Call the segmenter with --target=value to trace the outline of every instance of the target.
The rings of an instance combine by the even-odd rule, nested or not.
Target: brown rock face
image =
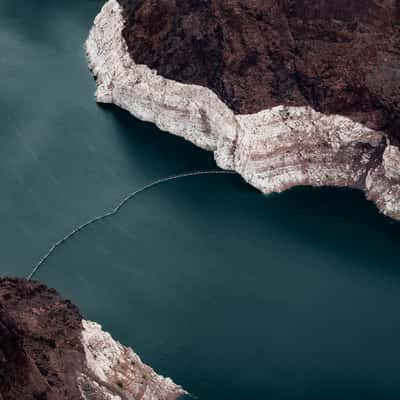
[[[0,400],[75,400],[81,398],[77,382],[77,374],[85,368],[84,352],[81,342],[81,317],[77,308],[68,301],[61,298],[54,290],[48,289],[43,285],[19,279],[0,279]]]
[[[113,399],[130,400],[134,399],[173,400],[186,393],[181,387],[176,385],[170,380],[157,375],[150,367],[146,366],[132,350],[114,341],[110,335],[101,330],[101,326],[89,321],[83,321],[77,308],[71,302],[60,297],[54,289],[48,289],[45,285],[21,279],[0,278],[0,400],[108,400]]]
[[[203,85],[211,89],[238,114],[254,113],[278,105],[310,105],[318,111],[346,115],[373,128],[387,131],[394,142],[400,143],[400,2],[395,0],[153,0],[119,0],[124,7],[126,22],[124,36],[133,59],[155,69],[164,77],[186,83]]]

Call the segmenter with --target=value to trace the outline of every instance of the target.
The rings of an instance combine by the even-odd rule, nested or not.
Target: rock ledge
[[[383,214],[400,220],[400,166],[399,151],[385,131],[372,129],[354,119],[341,115],[320,113],[308,105],[296,106],[278,105],[253,114],[236,114],[211,90],[204,86],[183,83],[165,78],[146,65],[135,63],[124,38],[125,18],[124,10],[117,0],[109,0],[96,18],[86,44],[87,54],[90,68],[97,80],[97,102],[114,104],[128,111],[139,119],[155,123],[160,129],[185,138],[200,147],[214,152],[217,164],[222,168],[237,171],[249,183],[265,193],[279,192],[298,185],[351,187],[363,190],[368,198],[375,202]]]

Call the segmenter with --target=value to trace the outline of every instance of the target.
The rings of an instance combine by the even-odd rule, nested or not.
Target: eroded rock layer
[[[263,79],[264,70],[257,75],[257,82],[238,81],[248,92],[247,97],[254,104],[259,104],[262,110],[256,113],[238,115],[237,111],[250,110],[233,89],[232,101],[241,100],[238,107],[209,87],[209,82],[182,83],[183,79],[168,79],[157,71],[179,63],[171,30],[182,28],[181,39],[185,44],[189,35],[185,29],[203,29],[194,17],[184,22],[176,5],[182,4],[183,15],[188,10],[204,10],[213,18],[220,15],[217,6],[228,7],[224,14],[237,13],[237,21],[228,21],[238,30],[248,31],[241,25],[249,10],[258,10],[260,2],[224,1],[159,2],[137,1],[129,8],[124,7],[116,0],[109,0],[96,19],[87,41],[87,51],[90,67],[97,80],[97,101],[105,103],[113,103],[127,110],[140,119],[153,122],[161,129],[183,137],[203,148],[214,151],[217,164],[223,168],[236,170],[250,183],[265,193],[279,192],[297,185],[321,186],[326,185],[354,187],[364,190],[368,198],[373,199],[382,212],[394,218],[400,218],[400,162],[395,137],[385,123],[377,123],[376,114],[369,107],[360,105],[359,112],[352,111],[335,114],[317,111],[306,98],[304,91],[293,87],[293,93],[280,97],[259,97],[254,86],[268,86],[269,78]],[[168,62],[164,57],[163,39],[156,47],[148,42],[154,35],[161,35],[169,44]],[[133,41],[135,46],[161,60],[158,66],[134,53]],[[212,34],[199,44],[192,38],[193,48],[205,49],[215,39]],[[148,24],[150,15],[161,9],[160,24]],[[201,69],[196,57],[187,53],[186,64]],[[393,95],[390,100],[396,107],[396,86],[386,85]],[[170,15],[171,10],[175,12],[173,22],[164,19],[164,15]],[[388,106],[385,110],[392,116],[397,114]],[[259,34],[257,41],[268,40]],[[263,56],[275,58],[268,51]],[[295,13],[297,2],[293,2],[292,7]],[[387,24],[395,24],[388,16]],[[224,64],[224,68],[229,74],[230,68]],[[391,69],[395,77],[397,66]],[[390,11],[397,11],[393,3]],[[392,48],[397,49],[391,37]],[[141,32],[137,37],[132,32]],[[353,95],[350,85],[347,90]],[[282,11],[278,6],[277,13]]]
[[[103,332],[98,324],[82,320],[78,310],[71,302],[60,297],[55,291],[37,283],[19,279],[0,279],[0,400],[146,400],[173,400],[186,393],[169,379],[159,376],[149,367],[142,363],[139,357],[131,350],[114,341],[109,334]]]

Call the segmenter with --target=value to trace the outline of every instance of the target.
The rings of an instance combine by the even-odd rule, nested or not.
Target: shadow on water
[[[114,113],[106,112],[95,104],[93,79],[88,70],[83,45],[93,20],[103,1],[62,1],[58,2],[31,0],[20,5],[9,0],[0,0],[0,44],[3,56],[0,61],[0,115],[2,122],[0,141],[0,184],[7,196],[0,197],[1,234],[3,238],[3,250],[0,255],[0,273],[23,276],[53,243],[94,215],[100,214],[114,205],[127,193],[159,177],[191,169],[205,169],[212,165],[212,157],[195,149],[190,144],[168,135],[156,134],[156,130],[140,124],[136,131],[134,119],[129,129],[123,117],[116,118]],[[24,251],[20,252],[20,243],[24,243]],[[146,134],[141,135],[139,130],[144,129]],[[157,146],[159,140],[164,149]],[[185,154],[191,155],[185,160]]]
[[[226,177],[218,181],[219,186],[229,186],[229,191],[235,190],[239,193],[258,194],[266,199],[259,211],[260,222],[283,234],[288,240],[295,239],[305,244],[317,244],[320,250],[337,255],[344,254],[346,258],[352,259],[359,268],[375,268],[380,272],[385,271],[396,275],[400,273],[400,259],[398,255],[398,245],[400,238],[400,223],[380,214],[375,205],[366,199],[362,192],[354,189],[327,187],[320,188],[298,187],[280,194],[264,195],[238,177]],[[118,126],[118,131],[124,148],[129,150],[133,159],[138,157],[138,147],[144,150],[139,155],[145,160],[149,152],[159,168],[169,171],[171,153],[181,167],[189,171],[198,167],[199,163],[205,168],[216,168],[212,153],[198,148],[181,139],[174,138],[158,129],[154,124],[137,120],[129,113],[113,105],[100,105],[103,110],[113,116]],[[163,188],[181,204],[190,203],[191,199],[187,192]],[[388,263],[384,260],[393,258],[399,262]],[[132,126],[135,126],[135,134],[132,134]]]
[[[200,398],[216,400],[251,397],[291,399],[391,398],[400,391],[396,361],[399,355],[396,345],[400,327],[397,310],[400,303],[400,257],[397,244],[400,226],[379,214],[374,205],[366,201],[358,190],[297,188],[282,194],[264,196],[235,176],[172,182],[136,198],[114,217],[82,232],[56,253],[38,276],[77,302],[87,318],[99,321],[119,339],[137,349],[144,359],[163,374],[171,376]],[[137,121],[126,112],[108,106],[101,109],[115,122],[122,150],[128,153],[132,166],[149,162],[148,171],[174,168],[197,169],[200,164],[214,166],[212,156],[182,140],[158,131],[153,125]]]
[[[166,133],[159,130],[154,124],[141,121],[135,118],[128,112],[110,104],[102,104],[98,106],[113,118],[117,127],[117,134],[121,141],[122,147],[130,156],[133,161],[146,165],[148,169],[158,169],[167,171],[171,171],[171,166],[179,165],[182,171],[174,171],[176,172],[191,171],[197,169],[200,164],[202,169],[215,169],[216,165],[211,152],[207,152],[195,146],[183,139]],[[150,156],[152,163],[148,162]]]
[[[361,193],[347,190],[298,188],[283,194],[265,197],[245,184],[239,177],[219,177],[215,179],[196,179],[169,184],[150,192],[130,203],[114,218],[83,233],[58,253],[39,276],[79,303],[86,317],[99,321],[119,339],[137,349],[146,361],[162,373],[170,376],[200,398],[215,400],[252,397],[286,399],[332,399],[377,398],[390,399],[389,393],[399,393],[398,372],[393,368],[398,355],[395,345],[400,328],[397,316],[400,281],[398,272],[399,258],[395,241],[388,238],[399,233],[399,224],[393,224],[378,214],[374,206],[366,202]],[[129,136],[129,121],[136,121],[123,114]],[[143,129],[154,129],[145,123]]]

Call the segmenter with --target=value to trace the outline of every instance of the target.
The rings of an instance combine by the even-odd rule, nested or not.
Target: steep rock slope
[[[180,387],[175,385],[170,379],[159,376],[149,367],[142,363],[139,357],[131,350],[114,341],[109,334],[103,332],[98,324],[82,320],[78,309],[70,302],[60,297],[55,291],[37,283],[19,279],[0,278],[0,400],[135,400],[140,399],[163,400],[173,400],[185,393]]]

